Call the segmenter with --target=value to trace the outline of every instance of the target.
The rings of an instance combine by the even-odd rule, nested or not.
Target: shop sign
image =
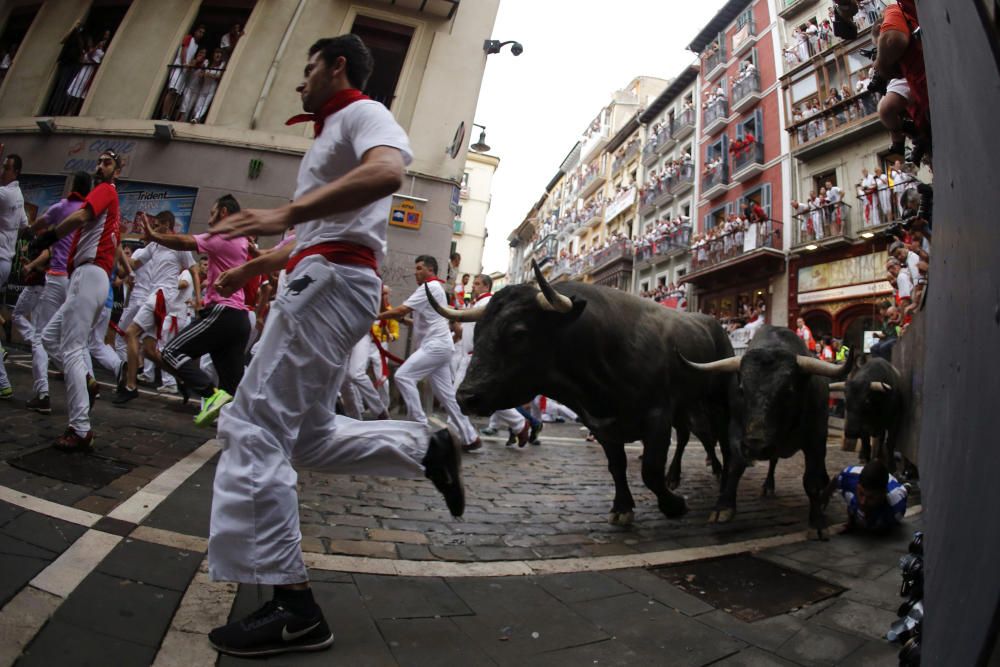
[[[393,200],[390,212],[389,224],[395,226],[415,230],[420,229],[422,222],[422,211],[420,205],[420,200],[396,195]]]
[[[874,282],[840,287],[804,293],[800,292],[798,296],[798,303],[803,304],[823,302],[843,299],[872,297],[893,292],[890,282],[884,281]]]
[[[885,263],[889,257],[885,251],[847,258],[827,263],[800,268],[798,272],[798,289],[800,293],[880,281],[885,277]]]
[[[192,213],[198,190],[194,188],[133,181],[119,181],[117,187],[119,198],[122,236],[142,234],[141,224],[136,217],[140,211],[152,216],[163,211],[170,211],[174,216],[176,221],[175,232],[185,234],[189,232]]]

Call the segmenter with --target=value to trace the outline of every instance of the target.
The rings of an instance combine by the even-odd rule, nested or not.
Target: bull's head
[[[763,347],[749,349],[742,357],[731,357],[706,363],[696,363],[681,357],[689,367],[702,372],[736,374],[743,415],[743,445],[750,458],[767,459],[773,454],[779,437],[797,423],[803,404],[801,398],[808,389],[809,378],[815,375],[836,378],[842,377],[846,372],[843,366],[819,360],[806,355],[797,355],[779,348]]]
[[[543,277],[537,265],[532,263],[540,289],[524,285],[512,285],[498,292],[485,307],[458,310],[437,303],[428,290],[428,301],[440,315],[452,321],[475,322],[474,350],[466,376],[457,392],[458,403],[466,414],[488,415],[496,410],[521,405],[530,401],[543,390],[547,379],[553,375],[555,368],[554,356],[566,326],[576,321],[586,305],[585,301],[570,298],[556,291]]]
[[[846,402],[845,437],[851,439],[860,437],[865,434],[880,433],[879,423],[884,421],[894,389],[893,383],[884,381],[890,377],[896,377],[896,373],[889,364],[881,360],[867,361],[867,357],[861,357],[856,367],[846,382],[831,383],[830,391],[844,391]]]

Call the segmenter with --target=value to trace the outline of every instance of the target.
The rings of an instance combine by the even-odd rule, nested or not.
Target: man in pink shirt
[[[243,291],[239,290],[229,296],[223,296],[216,290],[215,282],[224,271],[248,262],[251,247],[246,238],[226,239],[219,235],[202,234],[198,235],[160,234],[145,226],[145,239],[175,250],[196,251],[207,256],[208,264],[204,302],[196,314],[196,319],[176,335],[162,350],[161,357],[165,368],[178,379],[183,393],[192,392],[205,399],[202,410],[194,420],[198,426],[210,426],[223,406],[231,401],[244,372],[244,352],[251,328],[248,312],[254,304],[246,304]],[[224,195],[212,205],[208,225],[210,229],[229,215],[240,211],[240,207],[233,195]],[[215,386],[200,366],[199,359],[208,353],[219,376],[219,387]]]

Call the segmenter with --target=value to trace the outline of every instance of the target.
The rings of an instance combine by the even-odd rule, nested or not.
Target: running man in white
[[[437,313],[428,300],[427,291],[441,304],[448,303],[443,281],[437,277],[437,260],[429,255],[419,255],[415,261],[415,279],[418,287],[403,304],[379,313],[378,319],[401,319],[413,314],[413,334],[418,346],[395,373],[395,382],[411,419],[425,425],[429,423],[422,406],[417,382],[428,377],[434,397],[441,403],[463,442],[462,450],[473,451],[483,446],[476,430],[457,405],[451,367],[454,346],[448,320]]]
[[[22,167],[22,159],[17,154],[10,154],[4,159],[0,173],[0,289],[4,289],[8,280],[15,249],[18,232],[29,224],[24,208],[24,202],[18,181]],[[10,399],[14,394],[6,372],[4,359],[0,358],[0,399]],[[0,356],[6,358],[6,354],[0,346]]]
[[[460,450],[445,429],[432,435],[423,424],[405,421],[358,421],[335,414],[335,404],[353,346],[366,334],[378,313],[381,282],[376,270],[384,256],[391,195],[400,188],[412,153],[405,133],[385,107],[360,93],[371,73],[374,59],[359,37],[349,34],[317,41],[310,49],[303,82],[298,87],[304,109],[315,123],[315,141],[302,160],[292,203],[274,210],[243,210],[220,222],[210,233],[228,236],[278,235],[295,226],[297,241],[223,274],[214,283],[223,295],[239,289],[251,276],[286,268],[287,278],[273,302],[258,348],[232,401],[222,410],[217,431],[222,450],[215,476],[208,555],[212,579],[274,586],[274,599],[249,616],[213,630],[208,639],[217,650],[240,656],[266,655],[286,651],[323,650],[335,640],[310,590],[302,554],[297,495],[297,467],[347,474],[372,474],[429,478],[444,495],[450,511],[457,517],[464,512],[464,494],[460,477]]]

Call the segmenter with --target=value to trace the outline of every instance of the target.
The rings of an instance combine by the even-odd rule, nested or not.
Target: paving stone
[[[815,616],[815,621],[828,627],[848,631],[874,639],[882,639],[890,626],[897,618],[895,613],[847,599],[843,599]]]
[[[445,581],[439,578],[421,577],[395,577],[358,574],[353,578],[366,607],[374,619],[408,618],[424,618],[438,616],[468,615],[473,611],[452,590]]]
[[[318,553],[326,553],[326,547],[324,543],[320,538],[314,537],[303,537],[300,544],[300,548],[305,552]]]
[[[58,553],[23,541],[0,532],[0,555],[8,555],[45,560],[54,560],[58,555]]]
[[[201,537],[208,537],[212,494],[215,471],[215,457],[188,478],[182,485],[154,510],[143,523],[148,526]]]
[[[20,555],[14,555],[3,553],[0,557],[0,602],[0,608],[11,599],[55,558],[54,554],[49,558],[39,558]]]
[[[400,620],[379,620],[378,625],[398,665],[435,667],[439,665],[454,665],[471,666],[496,664],[482,649],[471,643],[461,630],[456,627],[452,619],[446,618],[421,618]]]
[[[187,588],[199,565],[203,556],[198,553],[137,540],[124,539],[120,542],[97,567],[97,571],[123,579],[149,584],[183,593]]]
[[[8,523],[1,529],[3,533],[21,541],[38,546],[55,553],[61,553],[80,537],[87,529],[83,526],[29,511],[22,514]]]
[[[24,667],[50,667],[54,665],[68,665],[94,667],[105,667],[111,663],[123,667],[143,667],[152,664],[156,651],[156,647],[134,643],[122,638],[101,634],[65,621],[55,617],[47,623],[27,648],[17,664]]]
[[[120,499],[106,497],[95,495],[89,495],[73,503],[73,507],[79,509],[97,514],[104,515],[110,512],[121,503]]]
[[[864,644],[865,640],[861,637],[827,628],[812,621],[779,649],[777,654],[804,666],[823,665],[835,665]]]
[[[470,547],[470,548],[476,560],[483,561],[508,561],[515,560],[534,559],[536,556],[534,551],[526,548],[511,547],[475,546]]]
[[[864,645],[841,661],[839,665],[850,666],[862,665],[866,667],[895,667],[899,664],[898,655],[900,647],[883,640],[878,641],[868,641]]]
[[[662,661],[668,656],[670,665],[704,665],[736,652],[746,646],[743,642],[731,638],[721,632],[654,601],[639,593],[571,604],[572,608],[607,633],[626,643],[647,660]]]
[[[476,559],[470,549],[460,546],[432,546],[428,548],[434,556],[440,559],[451,561],[472,561]]]
[[[749,623],[743,621],[721,610],[716,610],[699,616],[697,620],[747,643],[769,651],[775,651],[804,627],[805,621],[786,615],[782,615]]]
[[[635,591],[615,579],[601,572],[582,572],[578,573],[551,575],[538,577],[537,583],[562,602],[577,602],[604,598],[631,593]]]
[[[422,533],[410,531],[379,529],[372,529],[367,531],[367,538],[374,541],[381,541],[411,544],[427,544],[429,539]]]
[[[627,569],[611,571],[607,574],[630,588],[662,604],[677,610],[686,615],[691,616],[713,611],[714,607],[676,587],[665,580],[644,569]]]
[[[712,663],[713,667],[796,667],[796,663],[791,662],[775,655],[764,651],[755,647],[749,647],[718,662]],[[857,665],[864,665],[864,663],[857,663]]]
[[[150,585],[137,583],[98,572],[94,572],[87,576],[59,608],[54,618],[92,632],[150,647],[154,649],[159,646],[181,598],[181,593]],[[57,638],[49,638],[55,641],[64,641]]]
[[[428,547],[423,545],[403,544],[396,544],[397,553],[401,559],[410,560],[437,560],[437,557],[432,553]]]
[[[582,665],[596,665],[616,667],[629,667],[648,663],[646,656],[635,650],[626,642],[615,637],[604,640],[552,651],[539,655],[525,656],[518,659],[518,665],[526,667],[578,667]],[[669,656],[661,656],[660,664],[669,664]]]
[[[312,654],[309,664],[301,660],[305,654],[289,655],[276,664],[291,665],[349,665],[353,667],[382,667],[396,664],[375,622],[368,613],[363,613],[365,606],[356,587],[352,584],[314,583],[312,587],[316,601],[323,608],[324,614],[337,640],[331,651]]]
[[[327,546],[330,553],[393,559],[398,558],[395,544],[391,543],[347,540],[330,540]]]

